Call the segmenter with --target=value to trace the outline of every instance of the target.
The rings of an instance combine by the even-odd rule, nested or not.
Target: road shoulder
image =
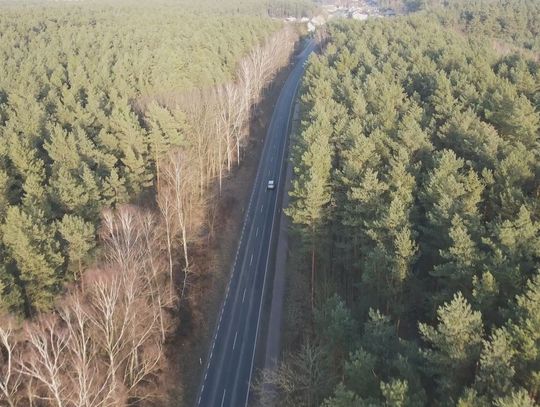
[[[281,350],[281,342],[282,334],[286,275],[287,263],[289,251],[289,218],[282,212],[280,219],[278,235],[278,243],[276,249],[276,256],[272,292],[272,297],[265,348],[264,369],[271,370],[276,368],[279,361]],[[286,173],[285,186],[281,206],[282,210],[288,206],[290,198],[288,192],[290,189],[293,172],[293,166],[290,160],[290,150],[291,140],[298,128],[299,112],[299,103],[296,99],[294,110],[292,123],[287,150]]]

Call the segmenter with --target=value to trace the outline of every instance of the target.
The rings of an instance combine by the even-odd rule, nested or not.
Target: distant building
[[[362,21],[372,18],[391,17],[396,15],[395,9],[389,8],[379,8],[379,0],[320,0],[318,1],[324,4],[321,6],[322,14],[308,21],[315,27],[322,25],[329,20],[341,18],[347,18]]]
[[[322,9],[329,13],[333,13],[337,11],[338,9],[339,8],[335,5],[325,5],[321,7],[323,8]]]
[[[359,20],[363,21],[368,19],[369,15],[364,13],[358,12],[353,12],[351,16],[352,19]]]
[[[324,17],[320,15],[315,17],[314,16],[311,20],[311,23],[315,26],[319,26],[324,25],[326,21]]]
[[[329,16],[329,20],[331,18],[346,18],[348,17],[348,13],[347,9],[342,9],[338,10]]]

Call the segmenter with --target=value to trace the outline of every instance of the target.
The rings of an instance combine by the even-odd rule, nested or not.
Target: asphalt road
[[[277,230],[282,210],[281,205],[286,173],[286,155],[290,127],[297,90],[304,71],[304,64],[314,48],[313,42],[308,42],[305,49],[296,59],[296,64],[282,88],[274,109],[246,214],[230,279],[207,359],[205,371],[195,406],[206,407],[246,407],[250,401],[250,392],[255,369],[255,359],[257,345],[266,343],[260,335],[263,330],[261,325],[266,318],[262,315],[266,296],[271,284],[272,265],[274,261],[276,243],[278,236]],[[276,185],[275,190],[267,190],[268,180],[274,180]]]

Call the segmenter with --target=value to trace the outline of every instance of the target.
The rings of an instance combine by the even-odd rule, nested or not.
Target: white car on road
[[[270,190],[274,190],[275,188],[275,181],[273,180],[269,180],[267,185],[267,189]]]

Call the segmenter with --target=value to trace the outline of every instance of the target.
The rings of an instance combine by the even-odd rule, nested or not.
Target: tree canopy
[[[276,21],[254,15],[232,15],[232,3],[227,3],[229,14],[213,12],[203,6],[198,11],[181,3],[175,5],[123,2],[113,5],[97,2],[76,4],[10,4],[2,6],[0,18],[0,147],[0,255],[2,266],[0,273],[0,307],[26,313],[49,309],[64,283],[76,280],[84,265],[94,257],[100,212],[104,208],[142,199],[154,185],[159,158],[171,148],[193,144],[186,119],[171,101],[194,89],[209,88],[233,79],[239,61],[247,52],[280,26]]]
[[[292,160],[294,171],[289,211],[293,232],[302,242],[293,244],[294,266],[315,292],[313,330],[307,323],[310,346],[321,349],[319,375],[327,379],[324,388],[308,389],[293,405],[356,406],[484,406],[536,405],[540,397],[538,356],[540,349],[537,330],[538,278],[540,255],[539,204],[540,66],[527,52],[503,53],[478,34],[533,50],[538,37],[538,2],[528,1],[447,1],[445,6],[428,2],[433,11],[407,16],[363,22],[337,21],[329,26],[327,41],[321,54],[311,58],[301,91],[302,121],[294,137]],[[478,25],[458,34],[455,29],[473,8]],[[500,29],[519,16],[529,22]],[[462,13],[455,27],[450,17],[458,10]],[[344,341],[342,324],[351,326]],[[286,359],[284,368],[294,369]]]

